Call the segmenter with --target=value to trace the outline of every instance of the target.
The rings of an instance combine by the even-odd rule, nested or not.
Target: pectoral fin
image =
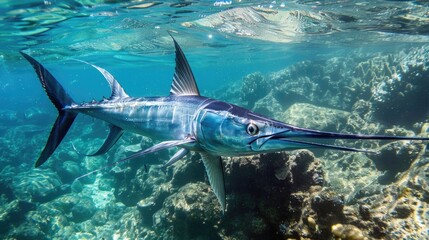
[[[181,140],[179,140],[165,141],[157,144],[151,147],[138,152],[130,156],[120,160],[112,163],[104,167],[97,169],[79,177],[74,180],[76,180],[88,176],[92,174],[100,171],[109,167],[112,167],[122,162],[130,160],[141,156],[159,151],[168,148],[181,146],[187,144],[191,144],[195,142],[195,139],[189,138]]]
[[[185,148],[183,148],[181,149],[173,155],[169,161],[162,166],[163,170],[164,169],[170,166],[187,155],[189,152],[189,150]]]
[[[210,155],[206,153],[201,153],[202,158],[211,187],[217,198],[221,206],[223,212],[225,211],[226,205],[225,189],[224,178],[224,173],[222,160],[220,156],[216,156]]]
[[[146,154],[152,153],[158,151],[169,148],[183,145],[193,143],[196,141],[193,139],[183,139],[185,140],[180,140],[166,141],[159,143],[151,147],[136,153],[124,159],[118,161],[118,163],[142,156]]]

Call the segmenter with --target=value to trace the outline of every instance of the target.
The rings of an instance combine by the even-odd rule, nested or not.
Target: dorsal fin
[[[76,60],[85,63],[92,66],[93,67],[99,71],[105,78],[108,82],[112,92],[110,98],[109,96],[109,100],[112,100],[121,98],[125,98],[129,97],[129,96],[122,87],[112,74],[111,74],[106,70],[105,69],[95,65],[81,60]]]
[[[200,95],[194,76],[187,60],[182,50],[177,42],[171,34],[170,35],[174,41],[176,57],[175,60],[176,61],[175,72],[173,78],[172,87],[171,85],[170,95],[182,96],[185,95]]]

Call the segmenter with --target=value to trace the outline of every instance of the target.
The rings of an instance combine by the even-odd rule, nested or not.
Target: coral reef
[[[258,73],[253,73],[246,76],[242,79],[241,91],[240,92],[240,97],[243,102],[247,103],[245,106],[248,108],[252,108],[255,103],[258,99],[263,98],[269,91],[269,86],[261,73],[257,72]]]
[[[8,203],[2,203],[0,209],[1,209],[0,220],[0,234],[7,233],[11,226],[15,225],[19,226],[22,222],[24,219],[25,214],[34,209],[35,209],[35,205],[31,203],[25,201],[19,200],[16,199]]]
[[[86,157],[76,152],[71,144],[62,144],[42,169],[33,169],[32,164],[50,129],[41,127],[45,118],[54,118],[40,109],[30,108],[22,113],[11,111],[0,111],[0,164],[0,238],[11,239],[263,239],[425,239],[428,230],[429,158],[425,145],[418,141],[389,142],[337,140],[334,144],[377,150],[374,154],[333,151],[297,151],[224,158],[227,199],[227,210],[223,213],[209,185],[199,154],[194,153],[166,169],[158,167],[174,153],[162,151],[125,163],[78,181],[73,181],[80,175],[108,164],[154,144],[151,139],[128,133],[105,155],[100,157]],[[283,70],[267,75],[253,73],[243,77],[242,82],[219,92],[218,98],[227,100],[294,125],[322,130],[349,133],[386,134],[402,136],[415,135],[427,136],[429,127],[426,103],[428,101],[429,45],[395,54],[369,56],[357,53],[354,57],[336,57],[325,60],[300,62]],[[69,136],[76,149],[92,152],[102,144],[106,134],[103,125],[84,120],[76,122],[76,128],[70,130]]]
[[[14,176],[10,187],[13,191],[16,198],[27,201],[40,202],[46,202],[51,200],[61,195],[68,191],[67,186],[63,186],[59,178],[58,174],[49,170],[33,169],[28,172],[19,173],[15,176]]]
[[[162,207],[154,216],[154,228],[160,238],[165,239],[196,239],[200,238],[221,239],[217,232],[222,214],[220,207],[209,186],[202,182],[198,182],[194,183],[188,183],[182,187],[175,193],[166,198]]]
[[[348,112],[344,111],[321,107],[315,106],[310,104],[302,103],[297,103],[290,106],[283,114],[282,118],[279,118],[283,121],[293,125],[302,127],[316,129],[326,131],[338,131],[343,129],[350,114]]]
[[[377,120],[383,123],[390,122],[393,118],[397,124],[412,124],[417,121],[421,121],[428,115],[428,110],[423,103],[428,102],[429,90],[429,82],[426,80],[429,76],[429,69],[427,59],[420,57],[429,54],[429,48],[420,48],[412,51],[405,56],[401,56],[405,59],[399,61],[392,56],[379,59],[384,62],[384,74],[378,77],[379,80],[374,83],[371,90],[373,98],[371,102],[374,108],[374,115]]]
[[[335,225],[332,226],[332,232],[336,239],[353,240],[362,240],[366,239],[360,229],[352,225],[335,224]]]
[[[333,58],[323,62],[302,62],[268,77],[258,77],[277,87],[255,101],[253,110],[276,118],[295,125],[323,130],[332,130],[352,133],[379,134],[388,134],[402,136],[411,136],[418,132],[427,137],[428,127],[421,121],[427,121],[428,112],[424,102],[428,102],[427,84],[428,62],[427,56],[428,46],[389,55],[377,55],[370,58],[355,56],[351,58]],[[424,187],[426,180],[422,179],[427,163],[427,154],[424,146],[418,142],[396,142],[388,143],[376,141],[356,141],[336,140],[341,145],[378,150],[376,154],[351,153],[328,151],[321,155],[325,182],[323,190],[317,190],[312,197],[297,194],[295,199],[300,199],[302,204],[299,210],[308,214],[296,223],[287,222],[278,230],[287,236],[353,239],[391,238],[403,238],[407,234],[415,239],[424,238],[425,234],[427,202],[424,197],[427,193]],[[227,98],[237,94],[232,91],[223,91]],[[322,209],[336,210],[330,213],[323,213]],[[294,226],[301,230],[293,233]],[[253,182],[248,186],[258,186]],[[243,167],[243,171],[249,171]]]

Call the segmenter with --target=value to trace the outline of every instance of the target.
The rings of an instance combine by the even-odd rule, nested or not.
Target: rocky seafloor
[[[22,113],[1,110],[0,145],[0,238],[8,239],[423,239],[428,237],[429,171],[429,155],[426,150],[427,143],[416,141],[402,141],[394,142],[337,140],[334,144],[377,150],[374,154],[316,150],[312,152],[304,150],[266,154],[247,157],[224,158],[227,199],[227,209],[224,215],[210,187],[198,154],[193,154],[163,172],[158,166],[174,152],[163,151],[119,165],[75,182],[76,177],[152,145],[152,139],[126,133],[107,154],[97,157],[87,157],[77,154],[71,143],[79,150],[91,152],[101,145],[107,132],[105,125],[87,118],[80,118],[61,145],[45,165],[39,169],[31,168],[49,132],[46,120],[55,117],[37,108],[31,108]],[[429,132],[429,45],[388,55],[355,53],[347,57],[336,57],[325,60],[300,62],[272,74],[253,73],[246,76],[237,85],[209,94],[294,125],[322,130],[351,133],[428,136]]]

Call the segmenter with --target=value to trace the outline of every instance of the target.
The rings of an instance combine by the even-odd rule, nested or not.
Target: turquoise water
[[[188,2],[166,2],[159,4],[140,6],[138,1],[68,1],[64,2],[48,1],[4,1],[1,7],[2,15],[1,52],[2,66],[0,74],[2,83],[2,95],[10,93],[17,88],[23,89],[26,94],[38,94],[33,91],[27,91],[26,87],[36,86],[37,82],[28,80],[29,68],[20,56],[19,51],[26,51],[49,67],[65,83],[72,81],[76,85],[88,83],[89,79],[97,76],[86,77],[86,66],[71,59],[84,60],[101,66],[112,72],[127,89],[132,88],[132,95],[161,95],[168,91],[174,64],[173,47],[166,31],[178,31],[177,38],[187,55],[202,89],[210,91],[238,80],[244,75],[256,71],[267,73],[284,68],[297,61],[343,55],[353,51],[372,51],[397,52],[407,47],[427,43],[426,6],[412,1],[391,2],[382,0],[375,3],[349,1],[320,3],[311,1],[260,2],[256,1],[236,2],[219,7],[214,6],[214,1]],[[234,17],[226,18],[226,23],[212,27],[203,26],[194,22],[228,9],[248,6],[257,7],[274,11],[299,11],[310,16],[285,16],[284,22],[277,19],[261,19],[244,18],[235,26],[227,25],[228,21],[235,22]],[[95,81],[84,88],[90,93],[90,99],[109,92],[94,92],[92,85],[103,81]],[[79,96],[84,100],[89,96]],[[240,25],[245,29],[240,32]]]
[[[405,143],[386,145],[382,143],[348,143],[354,147],[375,147],[387,152],[376,157],[317,151],[313,162],[322,169],[293,172],[304,177],[310,172],[325,176],[323,181],[296,186],[278,176],[279,163],[268,156],[250,160],[253,164],[245,164],[243,159],[225,159],[228,209],[223,216],[210,189],[198,156],[187,157],[164,174],[158,168],[144,165],[144,161],[127,163],[77,183],[72,181],[77,177],[152,145],[151,140],[128,133],[105,155],[92,158],[79,155],[73,148],[71,142],[80,151],[91,152],[101,145],[108,129],[105,124],[87,117],[80,117],[54,155],[40,170],[32,168],[44,145],[57,113],[44,92],[32,68],[18,52],[23,51],[35,58],[51,72],[77,102],[99,100],[110,95],[109,85],[95,69],[77,60],[82,60],[104,68],[114,75],[130,96],[163,96],[168,95],[174,70],[174,46],[168,32],[178,41],[187,57],[203,95],[221,99],[289,123],[332,131],[404,135],[427,132],[429,94],[427,90],[428,82],[429,4],[425,1],[174,1],[167,2],[82,0],[56,1],[28,0],[22,1],[2,0],[0,4],[0,92],[2,103],[0,110],[0,214],[0,238],[15,239],[280,239],[301,237],[331,239],[336,233],[330,228],[336,224],[356,227],[365,237],[399,239],[408,234],[412,240],[427,237],[427,196],[427,180],[423,177],[428,160],[425,144]],[[347,208],[359,210],[350,215],[323,214],[318,209],[311,184],[330,192],[334,192]],[[164,162],[175,152],[163,152],[150,157],[150,163]],[[375,203],[387,199],[395,204],[384,209]],[[390,215],[384,226],[377,220],[383,211]],[[362,205],[370,209],[371,217],[362,217]],[[409,229],[395,231],[407,221],[411,221]],[[322,208],[335,208],[337,197]],[[296,153],[286,156],[274,156],[287,162]],[[263,176],[259,183],[249,180],[252,176]],[[240,181],[255,185],[254,189],[241,185]],[[387,161],[394,161],[390,167],[383,164]],[[300,201],[298,192],[305,195]],[[361,220],[352,221],[351,215]],[[247,86],[257,89],[251,92]]]

